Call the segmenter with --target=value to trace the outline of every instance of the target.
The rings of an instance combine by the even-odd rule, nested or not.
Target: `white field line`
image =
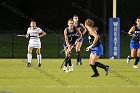
[[[127,85],[117,86],[100,86],[94,85],[92,86],[0,86],[0,88],[17,88],[15,87],[20,88],[26,87],[33,88],[99,88],[97,87],[102,88],[100,87],[104,88],[102,87],[107,88],[113,88],[117,87],[115,88],[122,87],[137,87],[135,88],[139,87],[140,87],[140,86]]]

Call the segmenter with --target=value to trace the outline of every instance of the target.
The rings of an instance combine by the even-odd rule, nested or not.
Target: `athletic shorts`
[[[63,45],[64,49],[67,48],[66,44]],[[76,44],[70,44],[70,46],[74,46]]]
[[[30,39],[29,42],[29,47],[36,48],[41,48],[41,44],[40,39]]]
[[[77,42],[83,42],[84,41],[83,37]]]
[[[130,44],[130,50],[133,49],[139,49],[140,48],[140,44],[139,41],[134,41],[136,40],[131,39]]]
[[[101,44],[99,44],[95,46],[91,49],[91,53],[93,54],[96,54],[98,56],[103,55],[103,45]]]

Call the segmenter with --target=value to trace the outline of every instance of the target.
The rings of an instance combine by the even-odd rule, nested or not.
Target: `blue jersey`
[[[78,22],[75,26],[81,31],[82,34],[82,28],[80,24],[82,24]],[[83,37],[77,42],[83,42],[84,41]],[[78,38],[81,36],[77,35],[77,39]]]
[[[88,35],[89,44],[93,44],[92,43],[94,40],[94,36],[93,36],[89,34]],[[96,42],[95,46],[101,44],[101,39],[99,35],[97,36],[99,37],[97,42]]]
[[[71,31],[70,33],[68,26],[66,29],[68,38],[68,42],[71,44],[74,44],[75,43],[77,38],[77,34],[76,27],[73,27],[72,33]]]
[[[130,49],[139,49],[140,47],[140,28],[139,30],[137,26],[135,26],[135,28],[132,34],[133,34],[137,37],[132,37],[131,41],[130,42]]]
[[[133,40],[139,41],[140,39],[140,28],[139,30],[137,26],[135,26],[135,28],[133,32],[131,33],[133,34],[137,37],[132,37]]]
[[[97,36],[99,37],[97,43],[96,41],[95,47],[94,45],[91,49],[91,53],[93,54],[96,54],[98,56],[103,55],[103,45],[101,43],[101,39],[99,35]],[[89,42],[91,45],[94,39],[94,36],[93,36],[89,34],[88,38],[89,40]]]

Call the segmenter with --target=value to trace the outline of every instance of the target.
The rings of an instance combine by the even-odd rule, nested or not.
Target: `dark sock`
[[[80,51],[78,51],[77,54],[77,62],[80,62],[81,58]]]
[[[99,74],[95,65],[90,64],[90,65],[92,69],[95,74]]]
[[[71,58],[69,56],[68,64],[69,62],[69,66],[72,66],[71,62]]]
[[[68,57],[65,58],[65,62],[64,66],[68,67],[67,66],[68,62]]]
[[[96,66],[104,69],[105,70],[106,70],[106,66],[103,64],[99,62],[95,62],[95,64]]]
[[[129,55],[127,58],[130,60],[133,58]]]
[[[139,61],[139,57],[136,57],[134,65],[137,65]]]

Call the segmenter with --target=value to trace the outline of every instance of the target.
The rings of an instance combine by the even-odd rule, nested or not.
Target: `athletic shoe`
[[[65,65],[63,68],[63,71],[66,71],[67,69],[67,67]]]
[[[72,66],[69,66],[69,72],[73,71],[73,63]]]
[[[79,61],[80,65],[82,65],[82,60]]]
[[[80,59],[80,61],[75,64],[77,65],[82,65],[82,61]]]
[[[94,74],[90,77],[99,77],[99,74]]]
[[[136,65],[134,65],[133,68],[137,69],[139,67]]]
[[[38,67],[42,67],[41,62],[40,64],[39,62]]]
[[[126,62],[128,64],[130,64],[130,56],[128,56]]]
[[[30,67],[31,65],[32,64],[28,62],[27,65],[27,67]]]
[[[106,67],[106,71],[105,69],[106,74],[107,76],[110,68],[107,64]]]
[[[80,63],[78,62],[75,64],[78,65]]]

